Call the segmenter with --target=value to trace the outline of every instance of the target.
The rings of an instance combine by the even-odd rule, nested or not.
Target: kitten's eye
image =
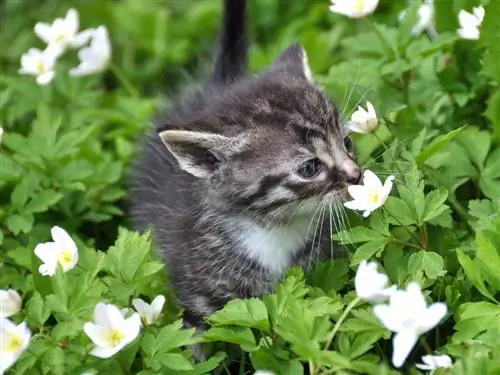
[[[298,168],[297,172],[301,177],[306,178],[311,178],[315,176],[323,169],[323,165],[321,161],[317,158],[316,158],[308,160],[304,163]]]
[[[352,140],[348,137],[345,137],[343,141],[344,143],[344,145],[347,150],[351,150],[353,146]]]

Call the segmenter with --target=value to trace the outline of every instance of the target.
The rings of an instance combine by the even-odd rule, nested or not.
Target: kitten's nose
[[[354,185],[358,184],[361,180],[362,175],[361,170],[357,164],[352,160],[350,159],[346,159],[342,164],[342,168],[345,174],[345,182],[350,185]]]

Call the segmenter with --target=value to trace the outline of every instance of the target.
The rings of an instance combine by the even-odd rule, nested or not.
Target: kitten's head
[[[286,50],[268,70],[260,76],[236,83],[224,89],[200,115],[197,121],[176,127],[183,130],[168,130],[161,132],[160,136],[183,170],[197,177],[207,187],[206,196],[207,203],[227,210],[246,214],[265,221],[285,222],[295,215],[312,215],[320,203],[343,200],[347,186],[358,182],[362,174],[355,161],[353,146],[344,127],[340,121],[337,109],[325,93],[313,84],[305,52],[300,45],[294,44]]]

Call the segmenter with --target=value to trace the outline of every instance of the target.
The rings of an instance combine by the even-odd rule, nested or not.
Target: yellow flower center
[[[103,340],[107,343],[109,347],[114,347],[118,345],[123,341],[124,337],[125,336],[123,331],[115,329],[109,328],[104,334]]]
[[[1,351],[9,353],[14,353],[18,351],[22,345],[23,341],[23,337],[17,334],[13,333],[7,333],[6,336],[6,340],[2,343],[1,347]]]
[[[353,9],[355,12],[362,12],[364,10],[364,6],[365,0],[354,0],[354,4]]]
[[[380,199],[380,195],[379,191],[375,190],[373,190],[369,192],[368,198],[369,202],[373,204],[374,205],[378,204],[378,203]]]
[[[66,249],[62,251],[62,252],[58,259],[59,264],[60,263],[63,268],[71,265],[73,261],[73,254],[70,250]]]
[[[38,74],[42,74],[45,73],[45,67],[43,61],[41,59],[36,62],[35,69]]]
[[[55,35],[52,37],[52,42],[55,43],[61,42],[65,37],[64,33],[60,33]]]

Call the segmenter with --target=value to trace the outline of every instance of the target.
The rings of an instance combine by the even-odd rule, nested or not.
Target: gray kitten
[[[221,308],[229,299],[259,296],[271,290],[292,265],[308,265],[319,258],[321,247],[329,258],[331,242],[328,235],[315,240],[315,229],[323,224],[321,215],[315,215],[320,207],[342,201],[346,185],[358,183],[361,175],[347,132],[340,123],[337,109],[325,93],[313,84],[305,50],[296,43],[284,51],[267,71],[257,76],[244,77],[247,63],[245,0],[225,0],[222,36],[211,79],[190,96],[170,109],[158,122],[155,129],[146,141],[143,156],[135,168],[132,191],[132,214],[138,229],[153,228],[158,246],[168,265],[179,304],[185,308],[184,318],[187,325],[202,328],[206,316]]]

